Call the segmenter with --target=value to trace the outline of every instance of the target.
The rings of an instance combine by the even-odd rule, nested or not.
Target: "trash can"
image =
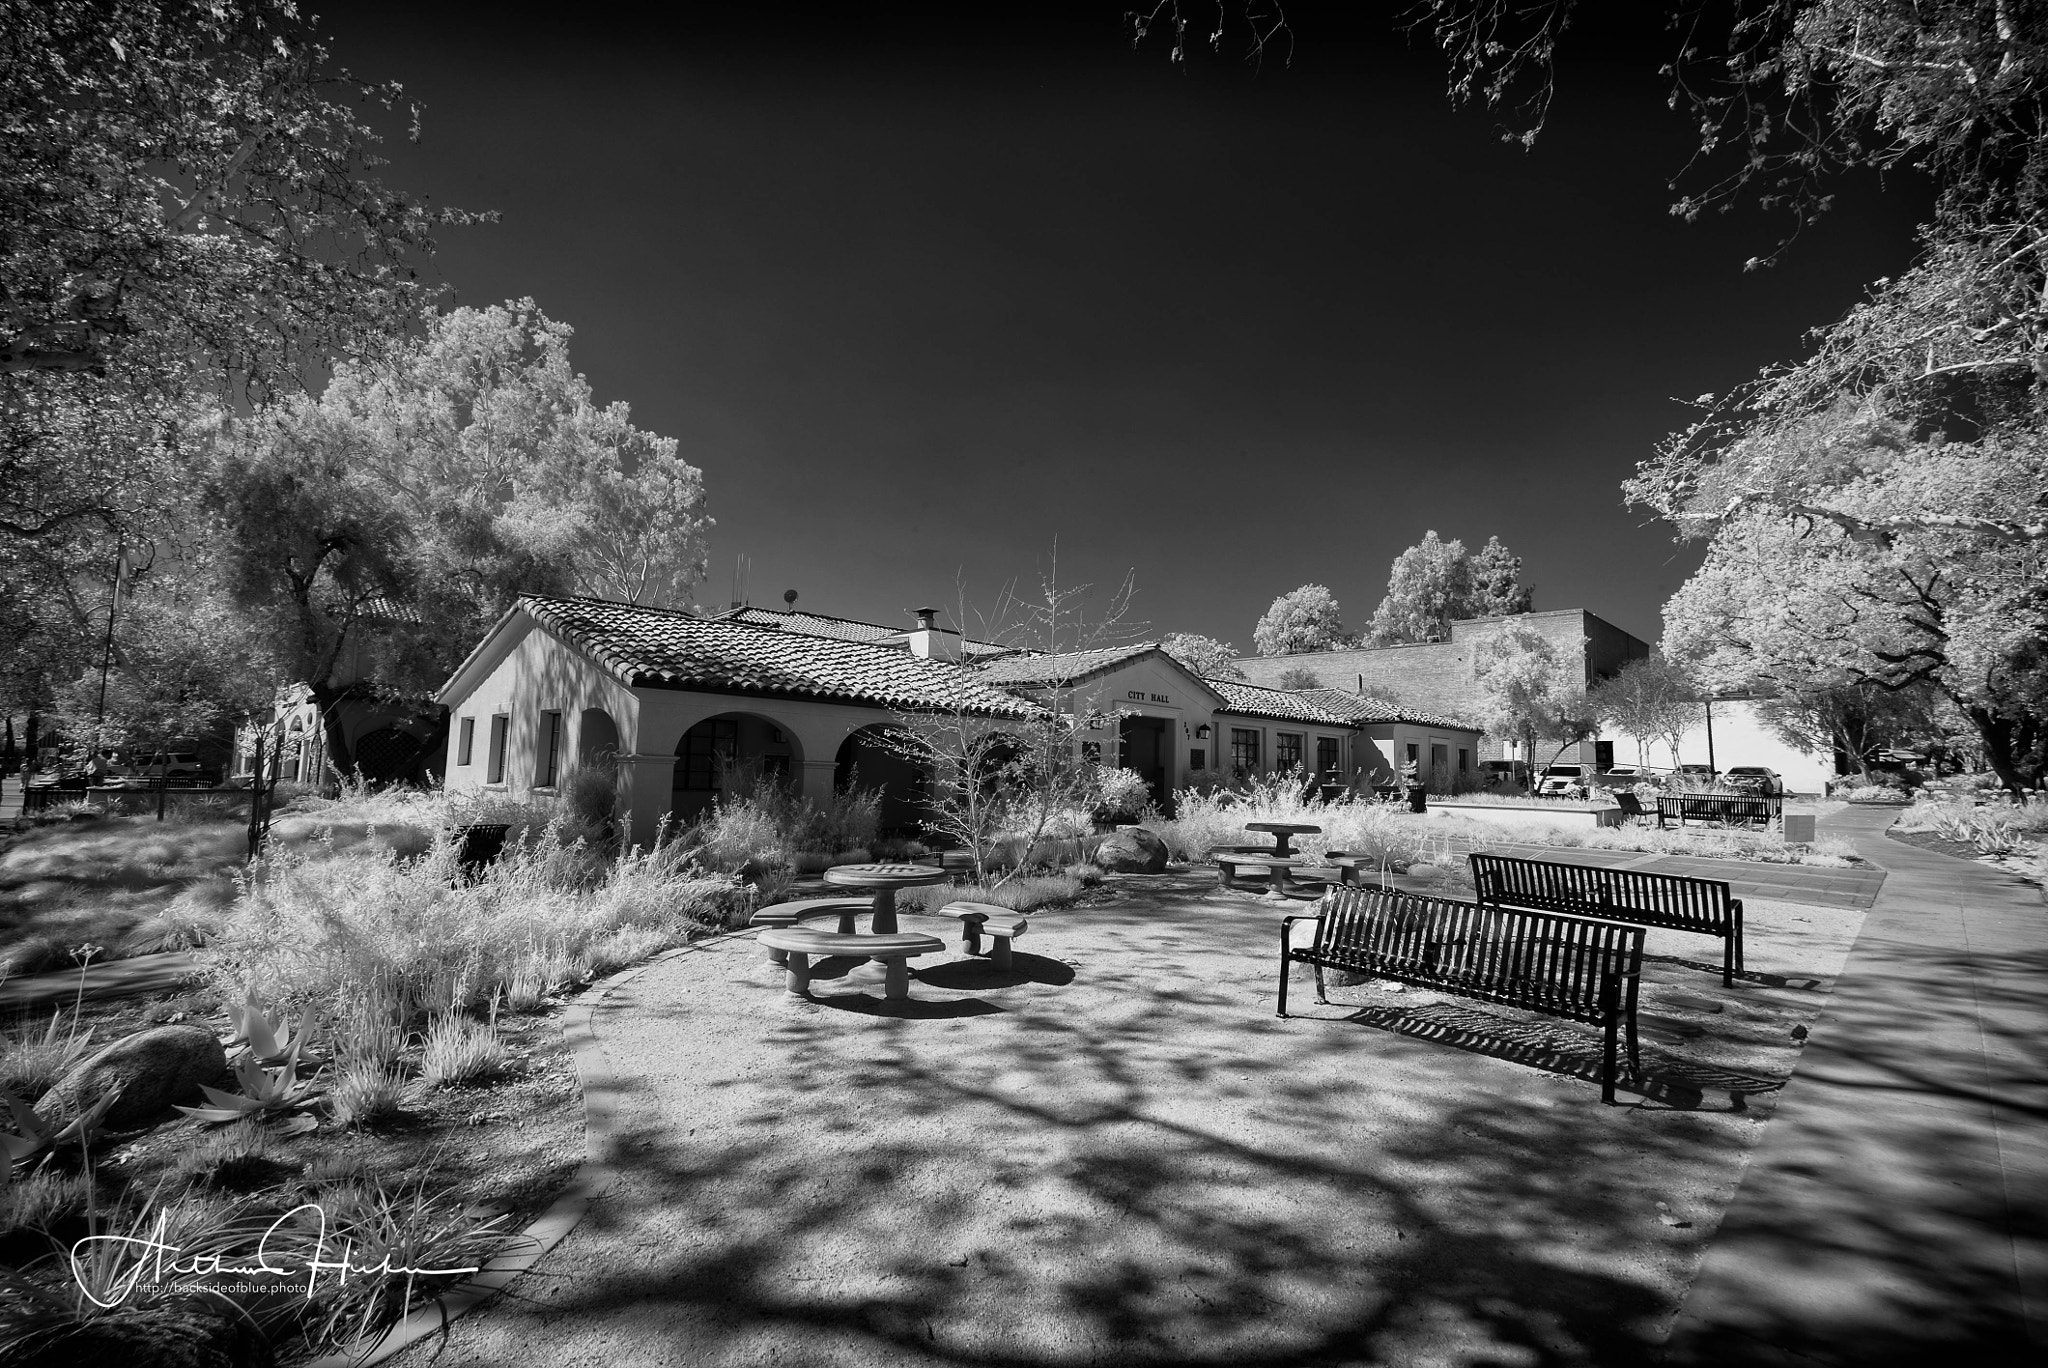
[[[481,876],[481,871],[501,855],[510,827],[504,823],[471,824],[456,828],[458,865],[464,877],[472,881]]]

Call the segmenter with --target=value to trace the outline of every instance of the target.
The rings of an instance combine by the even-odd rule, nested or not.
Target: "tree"
[[[1734,166],[1676,202],[1686,216],[1750,196],[1792,212],[1795,227],[1828,208],[1827,177],[1846,168],[1919,168],[1938,192],[1919,260],[1838,322],[1814,332],[1808,357],[1767,371],[1725,397],[1702,396],[1702,419],[1669,440],[1626,488],[1630,497],[1675,522],[1682,536],[1711,538],[1707,564],[1678,614],[1714,678],[1820,679],[1837,650],[1848,678],[1895,690],[1928,681],[1976,726],[1995,771],[2012,790],[2037,777],[2023,759],[2047,726],[2031,682],[2048,633],[2042,556],[2048,543],[2048,292],[2048,128],[2043,128],[2043,75],[2048,72],[2048,7],[2016,0],[1937,0],[1905,6],[1885,0],[1738,0],[1717,16],[1686,12],[1672,88],[1700,128],[1700,167],[1734,153]],[[1525,139],[1539,128],[1570,0],[1430,0],[1428,18],[1454,64],[1453,95],[1517,107]],[[1794,602],[1774,605],[1742,592],[1743,571],[1776,579]],[[1738,593],[1753,612],[1735,615],[1712,603],[1708,581]],[[1816,627],[1827,647],[1800,641],[1791,620]]]
[[[1161,641],[1161,649],[1199,677],[1243,681],[1246,677],[1235,663],[1240,653],[1229,643],[1192,633],[1168,633]]]
[[[1465,610],[1472,594],[1471,561],[1462,540],[1441,541],[1432,529],[1420,542],[1401,553],[1393,562],[1387,592],[1375,612],[1366,634],[1368,644],[1375,646],[1449,639],[1451,619],[1470,615]]]
[[[1070,815],[1084,814],[1094,807],[1104,770],[1087,756],[1083,742],[1113,725],[1116,713],[1087,706],[1076,687],[1076,678],[1093,660],[1084,653],[1115,643],[1123,634],[1135,584],[1128,576],[1095,611],[1090,586],[1061,584],[1056,550],[1036,592],[1025,597],[1006,586],[992,614],[977,614],[979,639],[1011,647],[1036,667],[1012,677],[1027,681],[1005,685],[1018,699],[1008,711],[961,691],[951,707],[898,712],[898,724],[883,740],[887,747],[929,774],[927,832],[969,851],[977,883],[989,885],[990,859],[999,841],[1014,841],[1021,862],[995,882],[999,884],[1023,869],[1023,858]],[[963,625],[971,619],[964,589],[956,617]]]
[[[1535,783],[1534,748],[1537,738],[1560,738],[1558,752],[1584,737],[1581,733],[1593,711],[1585,697],[1575,661],[1559,654],[1549,639],[1525,623],[1512,619],[1474,644],[1473,661],[1481,696],[1480,721],[1487,732],[1519,741],[1532,766],[1528,782]]]
[[[1833,753],[1838,759],[1837,772],[1846,772],[1845,765],[1867,779],[1870,759],[1882,749],[1936,741],[1944,734],[1935,717],[1937,694],[1925,684],[1893,691],[1866,681],[1785,694],[1758,703],[1757,716],[1780,739],[1801,750]]]
[[[260,631],[218,591],[204,559],[193,557],[159,562],[130,582],[114,624],[112,666],[107,672],[103,700],[99,661],[84,669],[60,691],[56,716],[66,734],[92,751],[124,746],[156,751],[218,732],[227,721],[265,705],[271,696],[266,643]]]
[[[1347,643],[1338,602],[1325,586],[1306,584],[1276,598],[1254,629],[1255,646],[1261,656],[1273,656],[1339,648]]]
[[[287,677],[307,681],[328,720],[328,749],[338,771],[352,768],[335,705],[353,681],[340,676],[350,647],[361,647],[367,682],[386,697],[418,698],[438,686],[470,646],[522,591],[630,594],[639,601],[675,606],[703,576],[702,475],[675,455],[675,442],[635,430],[624,403],[599,408],[567,359],[570,331],[524,300],[486,309],[460,309],[423,320],[422,333],[373,362],[343,363],[318,399],[299,395],[222,426],[215,440],[214,492],[227,584],[247,610],[268,626]]]
[[[1322,687],[1320,677],[1311,671],[1297,667],[1282,672],[1276,681],[1275,687],[1284,690],[1302,690]]]
[[[1472,556],[1470,564],[1470,591],[1461,611],[1455,615],[1460,618],[1475,618],[1518,615],[1532,611],[1532,591],[1520,583],[1521,558],[1512,554],[1496,536],[1489,538],[1484,547]]]
[[[1701,715],[1700,690],[1683,668],[1661,654],[1628,662],[1616,675],[1595,685],[1591,692],[1595,709],[1618,728],[1637,739],[1639,764],[1648,765],[1648,744],[1651,739],[1664,739],[1670,747],[1673,766],[1679,763],[1679,743],[1684,734]]]
[[[2025,0],[1739,0],[1713,11],[1671,4],[1676,51],[1664,74],[1671,83],[1671,102],[1698,129],[1699,153],[1689,171],[1713,178],[1677,199],[1672,210],[1687,217],[1752,196],[1804,223],[1829,208],[1828,177],[1843,170],[1917,167],[1939,187],[1945,211],[1971,211],[2037,197],[2048,188],[2048,143],[2044,143],[2039,83],[2048,63],[2048,12]],[[1554,61],[1577,0],[1426,0],[1414,23],[1428,26],[1451,63],[1453,100],[1477,100],[1510,114],[1505,136],[1530,146],[1537,138],[1552,94]]]
[[[399,87],[365,83],[328,68],[329,56],[294,0],[0,0],[0,187],[0,373],[81,372],[161,379],[188,369],[221,385],[235,379],[262,392],[328,357],[360,354],[365,343],[403,327],[424,298],[417,271],[433,250],[433,225],[468,217],[429,209],[378,182],[377,135],[357,109],[394,106]]]

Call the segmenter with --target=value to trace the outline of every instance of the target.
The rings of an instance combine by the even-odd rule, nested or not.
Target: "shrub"
[[[560,842],[565,823],[553,823],[507,845],[504,854],[472,881],[459,877],[452,838],[441,832],[425,857],[333,861],[281,852],[245,890],[214,946],[216,975],[232,995],[246,982],[264,998],[295,1008],[309,1003],[339,1006],[370,988],[413,1012],[479,1007],[510,989],[539,946],[572,961],[593,943],[629,925],[659,930],[674,941],[688,939],[707,926],[724,926],[749,911],[748,891],[732,877],[706,873],[673,845],[608,854],[581,840]]]
[[[482,1081],[495,1075],[505,1063],[506,1051],[496,1029],[495,1018],[480,1022],[452,1010],[434,1015],[430,1020],[422,1047],[421,1077],[428,1086],[460,1085]]]
[[[63,1008],[54,1008],[48,1026],[39,1032],[25,1025],[17,1030],[0,1033],[0,1088],[33,1104],[68,1070],[91,1052],[94,1030],[78,1031],[75,1015],[70,1031],[62,1030]]]
[[[389,1064],[358,1057],[340,1068],[330,1083],[329,1100],[334,1120],[347,1127],[367,1127],[392,1119],[401,1112],[406,1085],[403,1075]]]
[[[952,901],[971,901],[989,903],[1024,913],[1071,905],[1084,889],[1083,879],[1067,874],[1020,876],[990,884],[952,882],[898,891],[898,905],[907,911],[918,910],[936,911]]]

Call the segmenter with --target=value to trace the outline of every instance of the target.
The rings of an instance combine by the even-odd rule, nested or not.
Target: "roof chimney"
[[[914,610],[918,624],[917,628],[906,634],[906,643],[911,654],[921,658],[958,661],[962,654],[960,632],[936,626],[937,608],[924,607]]]

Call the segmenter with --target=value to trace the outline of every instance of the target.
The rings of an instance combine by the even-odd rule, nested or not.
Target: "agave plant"
[[[263,1118],[305,1108],[313,1100],[312,1080],[298,1077],[300,1039],[293,1039],[278,1068],[270,1068],[261,1063],[255,1046],[235,1059],[234,1070],[241,1092],[231,1094],[203,1085],[201,1089],[208,1105],[196,1107],[178,1106],[178,1110],[200,1122],[211,1125],[225,1124],[246,1118]],[[311,1129],[318,1123],[310,1116],[293,1117],[286,1125],[287,1134]]]
[[[227,1009],[233,1031],[231,1040],[245,1043],[257,1063],[274,1065],[303,1056],[313,1020],[312,1007],[302,1010],[295,1028],[287,1030],[287,1019],[281,1011],[273,1015],[262,1008],[250,986],[241,1005],[229,1005]]]
[[[14,1165],[38,1157],[67,1144],[87,1144],[96,1133],[104,1117],[119,1098],[121,1090],[116,1086],[64,1125],[53,1126],[11,1092],[0,1089],[0,1098],[11,1115],[17,1134],[0,1133],[0,1181],[10,1181]]]

